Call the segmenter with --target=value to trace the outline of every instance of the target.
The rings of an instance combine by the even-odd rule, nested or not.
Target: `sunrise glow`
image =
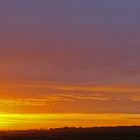
[[[0,26],[0,130],[34,129],[64,127],[82,127],[105,126],[127,126],[140,125],[140,35],[140,20],[139,16],[140,8],[140,1],[104,0],[41,0],[0,0],[0,15],[1,19]]]
[[[129,126],[133,125],[137,126],[138,121],[140,116],[139,114],[67,114],[69,113],[65,114],[2,114],[4,113],[0,114],[0,129],[3,130],[7,129],[14,130],[22,130],[34,129],[42,129],[67,127],[65,126],[73,127],[87,127],[106,126]]]

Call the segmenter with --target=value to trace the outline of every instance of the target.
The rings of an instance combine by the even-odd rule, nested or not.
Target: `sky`
[[[139,16],[140,10],[140,0],[58,0],[1,0],[0,3],[0,67],[0,129],[19,129],[59,127],[68,126],[93,126],[140,125],[140,38],[140,20]]]

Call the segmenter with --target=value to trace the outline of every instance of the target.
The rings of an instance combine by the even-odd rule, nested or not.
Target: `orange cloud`
[[[8,106],[44,106],[51,103],[55,103],[55,102],[59,101],[63,102],[64,101],[70,102],[71,101],[89,100],[106,101],[111,99],[112,98],[106,95],[96,94],[86,94],[80,95],[82,94],[78,94],[72,93],[74,94],[68,94],[62,93],[60,94],[51,94],[44,96],[40,98],[33,98],[32,96],[32,98],[12,99],[1,99],[0,101],[0,105],[3,106],[7,105]]]

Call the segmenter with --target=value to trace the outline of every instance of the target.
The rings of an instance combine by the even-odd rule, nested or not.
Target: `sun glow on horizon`
[[[123,126],[123,125],[127,126],[136,125],[140,125],[140,120],[139,122],[140,115],[138,114],[101,114],[103,113],[95,114],[77,113],[49,114],[8,114],[1,113],[0,116],[0,129],[3,130],[17,130],[22,129],[20,130],[29,129],[39,129],[44,128],[46,129],[50,128],[67,127],[65,126],[72,127],[85,127],[104,126]]]

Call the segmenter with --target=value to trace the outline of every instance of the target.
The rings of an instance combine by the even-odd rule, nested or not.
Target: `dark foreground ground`
[[[99,128],[96,127],[92,128],[64,128],[45,130],[37,130],[19,131],[14,131],[0,132],[0,140],[140,140],[140,127],[101,127]]]

